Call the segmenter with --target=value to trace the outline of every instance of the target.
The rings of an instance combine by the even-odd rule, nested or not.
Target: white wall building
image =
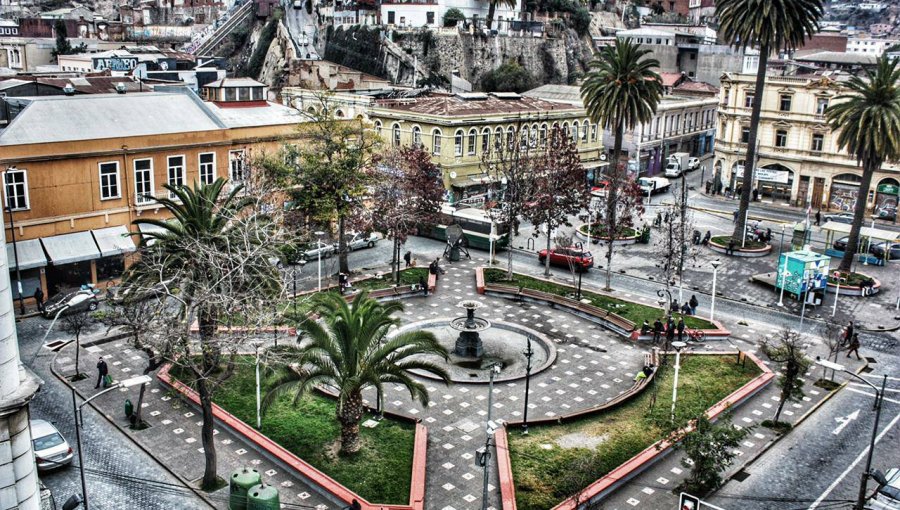
[[[847,53],[860,53],[879,57],[884,53],[886,49],[896,44],[900,43],[900,41],[883,39],[859,38],[848,38],[847,43]]]
[[[489,3],[481,0],[388,0],[381,3],[381,23],[385,25],[414,28],[427,26],[432,27],[443,27],[443,17],[447,10],[454,8],[459,9],[468,21],[474,20],[481,26],[488,15]],[[518,7],[510,9],[507,5],[499,4],[495,8],[493,28],[500,30],[507,29],[509,20],[522,20],[521,11]]]
[[[634,43],[653,45],[674,46],[676,35],[674,32],[665,31],[647,28],[641,28],[630,30],[619,30],[616,34],[617,39],[629,39]]]

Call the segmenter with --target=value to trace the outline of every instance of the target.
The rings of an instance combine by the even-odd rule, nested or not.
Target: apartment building
[[[132,221],[138,218],[166,218],[164,210],[152,199],[168,193],[162,185],[191,185],[196,182],[209,183],[220,177],[229,179],[231,185],[247,181],[255,153],[278,150],[282,139],[297,139],[296,124],[304,119],[295,109],[257,99],[250,90],[263,85],[241,81],[233,85],[248,89],[224,93],[214,102],[206,102],[186,88],[136,94],[107,94],[5,99],[15,117],[0,133],[0,154],[7,227],[7,250],[14,281],[17,266],[21,275],[24,296],[29,297],[39,285],[48,297],[84,283],[100,283],[117,278],[130,263],[138,241]]]
[[[844,90],[841,83],[850,76],[842,71],[803,75],[783,76],[770,71],[765,87],[759,131],[759,154],[752,186],[759,191],[762,200],[824,210],[852,211],[859,197],[862,171],[856,160],[837,148],[837,132],[832,132],[826,121],[825,112]],[[723,186],[734,188],[742,184],[742,175],[750,127],[749,123],[755,83],[755,75],[730,73],[723,77],[719,106],[714,169]],[[900,166],[887,163],[874,176],[871,189],[865,199],[869,210],[876,213],[886,208],[896,207],[900,185]]]
[[[868,55],[872,55],[879,57],[889,48],[898,44],[900,41],[891,39],[877,39],[865,37],[852,37],[847,39],[847,53],[860,53]]]
[[[478,0],[387,0],[380,3],[380,22],[385,25],[411,28],[422,27],[442,27],[444,14],[451,9],[459,9],[467,19],[477,25],[486,19],[489,9],[489,4]],[[495,10],[493,28],[500,30],[508,29],[510,22],[522,19],[522,12],[518,4],[512,9],[508,4],[498,3]]]
[[[483,156],[497,140],[517,140],[534,148],[544,147],[550,131],[556,125],[569,134],[576,143],[582,162],[588,171],[588,181],[593,182],[607,165],[598,126],[589,120],[583,107],[511,93],[466,93],[453,95],[439,94],[409,99],[383,99],[375,101],[368,113],[375,129],[389,146],[420,145],[432,153],[434,162],[440,166],[451,201],[463,200],[481,196],[495,185],[494,176],[487,174],[483,167]]]

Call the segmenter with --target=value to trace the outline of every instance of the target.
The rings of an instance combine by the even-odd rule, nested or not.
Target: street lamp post
[[[823,360],[817,357],[816,363],[823,367],[831,369],[835,371],[841,371],[857,379],[871,388],[875,393],[874,409],[876,413],[868,450],[865,470],[861,473],[861,479],[857,502],[854,510],[864,510],[866,495],[868,478],[872,475],[871,467],[875,443],[879,424],[886,385],[887,375],[883,376],[882,385],[880,389],[855,373],[846,369],[843,365],[826,360]]]
[[[809,298],[809,291],[810,279],[811,278],[807,277],[803,279],[800,290],[802,295],[803,303],[802,301],[801,312],[800,323],[799,327],[801,333],[802,331],[805,314],[805,310],[807,302]],[[805,292],[803,292],[805,286]]]
[[[20,312],[23,316],[26,312],[25,309],[21,273],[15,234],[15,228],[12,209],[7,201],[6,209],[9,214],[11,237],[14,257],[16,265],[16,271],[17,289],[19,297]]]
[[[782,225],[781,239],[779,249],[779,254],[777,260],[780,262],[783,251],[784,238],[785,232],[785,224]],[[776,262],[776,292],[777,290],[777,284],[779,272],[778,269],[778,262]],[[778,306],[783,306],[783,303],[780,298]],[[783,297],[783,291],[782,294]]]
[[[530,385],[530,372],[532,367],[531,363],[534,353],[532,349],[531,339],[530,336],[526,335],[527,344],[527,348],[524,354],[527,361],[526,366],[525,389],[525,394],[523,416],[523,435],[528,435],[528,409]]]
[[[261,430],[261,411],[260,370],[260,347],[264,343],[260,341],[256,341],[251,343],[255,350],[256,363],[255,364],[255,380],[256,388],[255,386],[256,406],[256,426],[257,430]]]
[[[483,469],[483,485],[482,510],[488,510],[489,463],[491,441],[493,434],[493,423],[491,419],[492,409],[492,399],[494,379],[495,375],[500,372],[500,366],[497,362],[489,366],[490,373],[488,403],[487,421],[486,428],[486,440],[482,457]]]
[[[846,278],[842,277],[840,272],[836,271],[834,275],[837,282],[836,290],[835,293],[832,313],[832,317],[834,317],[836,313],[836,310],[838,302],[840,290],[840,286],[842,282],[846,281]]]
[[[313,233],[317,236],[317,244],[318,266],[318,291],[321,292],[322,288],[322,268],[321,261],[322,257],[321,244],[322,246],[321,239],[326,233],[322,231],[317,231]]]
[[[135,377],[117,382],[85,400],[79,405],[77,404],[75,387],[71,385],[72,400],[76,434],[77,451],[79,459],[79,469],[82,492],[83,510],[89,510],[89,505],[87,487],[82,450],[81,433],[82,419],[80,419],[82,408],[92,400],[115,389],[124,388],[146,384],[152,380],[150,376],[145,375]]]
[[[719,259],[717,259],[711,262],[714,271],[713,275],[712,294],[711,303],[710,320],[714,320],[715,304],[716,294],[717,272],[718,267],[721,263]]]
[[[680,366],[680,353],[687,343],[676,341],[671,344],[676,351],[675,370],[673,388],[672,403],[671,407],[670,420],[674,423],[674,418],[677,396],[678,382]]]

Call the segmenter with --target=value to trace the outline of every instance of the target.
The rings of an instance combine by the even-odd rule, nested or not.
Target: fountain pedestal
[[[455,343],[454,354],[461,357],[468,358],[481,358],[484,353],[482,341],[480,337],[480,332],[485,330],[491,326],[487,320],[475,317],[475,311],[481,304],[474,301],[465,301],[459,305],[465,309],[467,314],[465,318],[460,317],[451,321],[451,327],[460,332]]]

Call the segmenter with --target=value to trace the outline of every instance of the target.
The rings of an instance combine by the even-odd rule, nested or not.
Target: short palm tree
[[[390,316],[404,308],[400,302],[379,303],[362,292],[350,304],[337,293],[318,294],[312,308],[323,319],[319,321],[307,320],[300,324],[301,340],[299,346],[287,348],[283,354],[287,364],[277,371],[273,381],[273,387],[265,397],[262,407],[266,411],[281,395],[292,394],[295,403],[315,385],[322,385],[338,392],[336,416],[341,428],[341,452],[354,453],[360,450],[359,427],[364,411],[362,391],[373,386],[381,394],[385,383],[399,384],[408,390],[412,398],[424,405],[428,405],[429,397],[426,387],[411,376],[412,369],[427,372],[449,382],[449,376],[443,368],[422,355],[435,355],[447,360],[448,353],[438,342],[432,333],[419,330],[401,333],[388,338],[389,329],[399,324],[399,319]]]
[[[752,192],[752,178],[757,156],[757,142],[768,57],[773,51],[790,50],[800,47],[807,38],[818,32],[818,19],[823,13],[822,0],[717,0],[716,5],[716,14],[719,20],[719,34],[732,46],[743,48],[756,47],[759,51],[759,60],[751,112],[749,137],[742,179],[743,184],[735,227],[732,237],[737,243],[743,239],[746,216]]]
[[[845,85],[849,92],[835,98],[835,104],[826,111],[827,118],[833,131],[837,132],[837,143],[840,149],[856,157],[863,170],[859,193],[854,210],[854,217],[845,252],[839,267],[841,272],[849,272],[859,241],[859,236],[866,209],[868,193],[874,173],[879,170],[884,162],[900,160],[900,70],[895,61],[884,56],[878,61],[876,69],[866,71],[865,77],[854,76]]]

